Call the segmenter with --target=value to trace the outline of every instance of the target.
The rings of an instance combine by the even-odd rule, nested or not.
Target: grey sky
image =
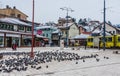
[[[40,23],[44,23],[50,21],[58,22],[56,21],[60,18],[58,17],[65,17],[66,15],[66,11],[63,11],[59,8],[64,7],[69,7],[73,9],[74,11],[75,9],[75,11],[71,13],[70,11],[69,14],[69,15],[75,18],[76,18],[77,22],[80,18],[91,18],[93,20],[98,20],[102,22],[103,20],[103,14],[101,13],[103,8],[103,0],[35,0],[35,21]],[[16,8],[17,8],[29,16],[28,20],[31,20],[32,16],[32,0],[0,0],[1,1],[0,5],[2,8],[6,6],[7,5],[12,6],[10,7],[16,6]],[[107,19],[105,20],[109,21],[108,20],[112,22],[114,24],[120,24],[120,10],[119,6],[120,4],[120,0],[106,0],[106,8],[108,8],[107,11]]]

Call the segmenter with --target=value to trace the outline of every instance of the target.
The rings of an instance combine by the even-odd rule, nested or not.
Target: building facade
[[[31,31],[32,33],[31,29],[31,25],[28,24],[20,21],[19,19],[14,19],[16,18],[12,19],[14,18],[1,18],[0,21],[0,46],[3,47],[11,47],[14,41],[17,45],[17,46],[21,47],[22,46],[30,46],[31,44]]]
[[[52,26],[43,25],[36,28],[36,29],[42,32],[38,35],[44,36],[42,37],[46,37],[44,38],[45,40],[43,41],[46,41],[46,44],[51,44],[52,42],[52,32],[56,31],[58,29],[56,27]]]
[[[68,44],[70,44],[70,39],[71,39],[77,35],[79,35],[79,30],[78,26],[74,23],[70,23],[66,24],[66,23],[62,26],[60,26],[58,27],[62,33],[62,35],[61,39],[63,39],[66,46],[66,41],[67,43],[66,39],[68,36]]]
[[[7,5],[6,4],[6,8],[4,8],[0,9],[0,18],[11,17],[18,18],[23,20],[27,20],[27,18],[28,16],[22,12],[18,10],[15,6],[12,8]]]
[[[0,47],[12,47],[13,43],[14,43],[19,47],[26,47],[31,46],[32,42],[32,22],[27,20],[27,18],[28,16],[22,12],[17,9],[16,8],[15,6],[12,8],[7,5],[6,8],[0,9]],[[38,40],[38,37],[36,37],[36,31],[34,28],[34,46],[36,46],[36,40]],[[38,25],[39,27],[39,23],[34,23],[34,27],[35,29]]]

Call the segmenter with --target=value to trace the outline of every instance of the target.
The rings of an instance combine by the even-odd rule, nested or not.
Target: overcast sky
[[[103,20],[103,12],[102,14],[103,6],[103,0],[35,0],[35,22],[44,23],[46,22],[53,21],[56,23],[60,16],[61,17],[65,17],[66,15],[66,11],[63,11],[59,8],[64,7],[68,7],[74,9],[72,10],[76,10],[73,12],[69,12],[69,15],[72,17],[76,18],[77,22],[80,18],[91,18],[93,20],[98,20],[102,22]],[[0,6],[1,8],[5,8],[7,4],[8,5],[11,7],[16,6],[16,8],[23,12],[29,16],[28,19],[29,20],[31,21],[32,17],[32,0],[0,0]],[[110,21],[114,24],[120,24],[120,0],[106,0],[106,9],[107,7],[106,15],[107,13],[106,17],[106,21]]]

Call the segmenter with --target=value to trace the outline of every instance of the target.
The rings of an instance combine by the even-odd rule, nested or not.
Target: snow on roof
[[[15,24],[24,25],[31,26],[31,25],[21,21],[19,19],[13,18],[0,18],[0,21],[3,22]]]
[[[62,25],[66,27],[67,26],[68,27],[72,25],[74,23],[68,23],[68,26],[67,23],[66,23]]]
[[[95,28],[92,26],[86,26],[82,27],[87,30],[85,31],[91,31]]]
[[[47,37],[40,35],[37,34],[36,37],[43,38],[47,38]]]
[[[107,36],[110,36],[111,34],[107,32],[105,32],[106,37]],[[103,35],[105,33],[102,31],[101,30],[100,35]]]
[[[91,33],[100,33],[102,31],[100,30],[96,30],[98,29],[95,30]]]
[[[41,29],[50,28],[57,29],[57,28],[53,26],[48,26],[44,25],[42,26],[36,27],[36,29]]]
[[[59,30],[55,30],[57,31],[53,31],[52,33],[59,33],[61,31]]]
[[[19,32],[15,31],[4,30],[0,30],[0,32],[4,32],[6,33],[10,32],[8,33],[19,34],[26,34],[31,35],[31,32],[25,32],[27,33],[23,32]]]
[[[89,38],[87,37],[91,35],[86,34],[81,34],[76,36],[75,35],[74,39],[84,39]]]
[[[59,28],[64,28],[69,27],[73,24],[75,23],[67,23],[69,24],[66,23],[64,24],[62,25],[64,26],[59,26]]]
[[[36,27],[36,29],[40,29],[51,28],[51,26],[46,26],[42,25],[44,26]]]

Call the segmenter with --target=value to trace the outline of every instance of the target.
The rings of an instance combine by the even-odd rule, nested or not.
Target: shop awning
[[[42,40],[47,41],[50,39],[45,38]]]
[[[41,35],[36,35],[36,37],[41,38],[47,38]]]

